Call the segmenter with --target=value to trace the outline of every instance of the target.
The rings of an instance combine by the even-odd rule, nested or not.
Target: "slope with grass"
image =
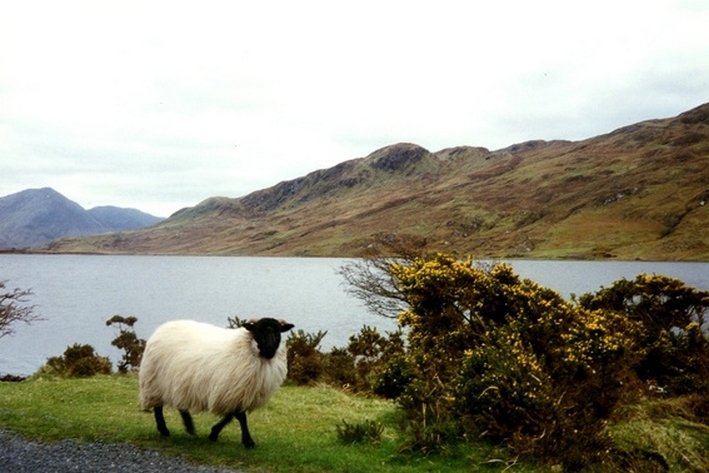
[[[439,471],[443,472],[470,471],[494,456],[495,448],[482,446],[460,455],[422,458],[398,453],[395,432],[396,414],[394,403],[346,394],[333,388],[322,386],[310,388],[287,386],[281,388],[266,406],[249,416],[250,428],[258,447],[250,451],[241,446],[238,422],[227,426],[217,442],[207,440],[209,429],[218,419],[208,414],[194,415],[197,434],[194,438],[183,431],[179,413],[175,409],[166,410],[166,420],[172,435],[166,439],[157,434],[151,413],[141,412],[137,398],[137,379],[132,376],[97,376],[92,378],[53,380],[37,378],[18,383],[0,383],[0,428],[15,431],[29,438],[56,441],[67,438],[108,443],[127,442],[142,448],[157,449],[168,456],[179,456],[199,464],[228,466],[249,471],[314,472],[348,471],[355,473]],[[372,420],[383,423],[385,427],[381,443],[377,446],[369,444],[343,445],[338,440],[335,427],[344,420],[351,423]],[[514,470],[525,472],[537,471],[531,465]]]
[[[102,376],[82,379],[49,379],[37,377],[18,383],[0,383],[0,429],[11,430],[29,438],[53,442],[68,438],[86,442],[129,443],[142,448],[158,449],[164,455],[182,457],[197,464],[228,466],[249,471],[312,472],[348,471],[353,473],[402,472],[509,471],[511,463],[503,461],[505,452],[484,443],[470,443],[443,453],[426,457],[412,455],[398,450],[396,407],[391,402],[346,394],[331,387],[282,387],[267,405],[250,416],[251,430],[258,444],[255,450],[244,449],[240,443],[240,432],[237,424],[227,426],[217,443],[206,439],[209,428],[217,419],[207,413],[194,416],[198,436],[189,436],[180,427],[180,417],[176,410],[166,410],[167,424],[173,427],[171,437],[166,439],[157,434],[151,414],[141,411],[137,399],[137,379],[133,376]],[[628,406],[622,418],[610,426],[614,436],[628,450],[635,448],[661,455],[672,471],[705,471],[709,467],[705,454],[709,439],[709,430],[702,420],[694,419],[687,407],[693,398],[667,400],[648,400]],[[384,424],[384,432],[380,444],[343,445],[337,439],[336,428],[343,420],[352,423],[373,420]],[[512,471],[532,473],[547,472],[549,468],[516,462]]]
[[[365,156],[235,199],[215,197],[178,212],[159,225],[140,231],[57,241],[42,251],[59,252],[242,255],[360,256],[376,239],[409,234],[430,250],[451,250],[480,257],[600,258],[709,261],[709,112],[709,103],[672,118],[645,121],[582,141],[531,141],[495,151],[477,147],[454,147],[433,153],[414,144],[402,143],[383,148]]]

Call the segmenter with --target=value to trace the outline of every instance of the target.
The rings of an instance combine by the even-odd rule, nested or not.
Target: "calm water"
[[[395,329],[394,322],[369,313],[358,301],[347,294],[337,271],[347,259],[296,258],[117,256],[30,255],[0,255],[0,280],[7,280],[7,288],[33,289],[34,294],[31,299],[36,314],[45,319],[30,325],[15,325],[15,335],[0,338],[0,373],[28,375],[34,372],[51,356],[61,355],[67,346],[76,343],[92,344],[101,355],[108,356],[115,362],[121,355],[110,343],[118,329],[104,325],[113,314],[137,316],[136,332],[146,339],[159,324],[172,319],[189,318],[226,326],[228,317],[238,316],[244,318],[268,316],[286,319],[307,332],[329,331],[322,344],[323,349],[346,345],[347,339],[365,324],[387,330]],[[557,290],[565,297],[597,290],[623,277],[632,278],[641,272],[661,274],[676,277],[697,288],[709,289],[709,263],[510,261],[517,273]]]

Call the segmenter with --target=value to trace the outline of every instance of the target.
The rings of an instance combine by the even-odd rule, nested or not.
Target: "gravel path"
[[[143,472],[147,473],[168,472],[229,473],[244,473],[236,470],[195,465],[183,459],[163,456],[156,450],[140,449],[129,444],[90,442],[79,442],[72,440],[64,440],[54,443],[27,440],[12,432],[0,430],[0,472],[25,473],[68,473],[73,472],[90,473],[107,472],[132,473]]]

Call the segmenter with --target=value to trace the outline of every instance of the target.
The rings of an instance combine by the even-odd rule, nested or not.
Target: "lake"
[[[0,374],[30,375],[45,363],[48,357],[61,355],[72,343],[91,343],[100,355],[109,356],[114,363],[120,358],[120,352],[109,344],[118,333],[117,327],[107,327],[104,322],[115,314],[137,317],[136,331],[139,337],[147,339],[158,325],[168,320],[190,318],[226,327],[228,317],[252,318],[266,316],[285,319],[307,332],[328,331],[321,348],[346,347],[349,336],[358,332],[363,325],[377,326],[381,331],[396,329],[394,321],[370,314],[358,300],[348,295],[337,270],[349,260],[332,258],[208,257],[155,256],[40,255],[0,255],[0,280],[6,281],[6,289],[32,289],[31,304],[35,306],[35,313],[44,319],[31,325],[15,324],[15,334],[0,338]],[[675,277],[696,288],[709,289],[709,263],[624,262],[616,261],[545,261],[509,260],[517,273],[556,290],[564,297],[595,291],[623,277],[632,278],[641,273],[660,274]]]

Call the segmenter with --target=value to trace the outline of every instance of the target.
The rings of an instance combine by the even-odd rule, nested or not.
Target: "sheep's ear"
[[[255,329],[255,322],[256,322],[253,318],[242,323],[241,327],[245,328],[246,329],[251,332],[252,331]]]
[[[294,325],[289,323],[284,320],[280,319],[279,322],[281,326],[281,332],[286,332],[290,330],[294,327]]]

